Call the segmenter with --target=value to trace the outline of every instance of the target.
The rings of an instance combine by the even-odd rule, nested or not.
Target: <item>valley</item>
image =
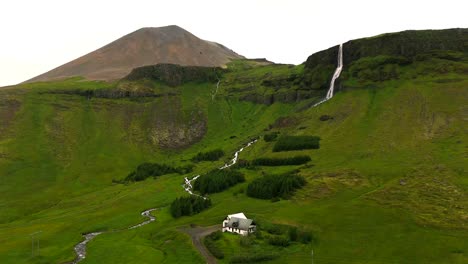
[[[76,246],[84,240],[82,234],[105,233],[86,241],[86,257],[80,263],[206,263],[183,228],[219,226],[227,214],[243,212],[259,223],[259,229],[277,225],[308,231],[313,238],[306,243],[291,240],[288,246],[277,246],[267,243],[269,237],[276,235],[266,231],[245,245],[238,236],[225,233],[215,243],[225,255],[217,263],[228,263],[242,253],[254,255],[273,251],[278,255],[264,263],[310,263],[312,249],[315,263],[466,263],[468,259],[468,180],[467,176],[468,108],[468,34],[466,28],[436,31],[407,31],[351,41],[312,55],[301,65],[272,64],[237,57],[223,67],[180,66],[169,64],[136,67],[123,79],[108,81],[91,80],[79,77],[25,83],[0,89],[0,263],[76,263]],[[223,168],[241,173],[245,180],[218,192],[206,193],[212,205],[196,214],[174,218],[171,214],[171,204],[176,198],[202,194],[186,185],[188,180]],[[295,175],[305,179],[306,183],[289,194],[264,200],[249,195],[249,187],[255,180],[278,175]],[[175,169],[168,173],[133,181],[125,180],[138,166],[145,163],[162,164]],[[198,154],[221,149],[224,155],[214,160],[194,160]],[[40,246],[35,254],[31,254],[31,234],[39,231]],[[314,141],[308,147],[296,146],[295,139]],[[149,208],[160,208],[148,214],[138,215]],[[286,160],[295,156],[299,162]]]

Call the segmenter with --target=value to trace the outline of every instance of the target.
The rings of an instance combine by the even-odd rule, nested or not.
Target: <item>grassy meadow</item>
[[[279,257],[266,263],[310,263],[313,249],[315,263],[468,263],[467,131],[468,79],[465,73],[467,62],[435,59],[381,70],[397,71],[399,78],[376,80],[368,77],[378,73],[356,74],[344,72],[340,90],[331,100],[313,108],[308,107],[316,98],[290,103],[275,102],[270,105],[241,100],[243,85],[250,79],[282,77],[302,73],[302,66],[254,66],[237,62],[223,75],[216,97],[212,97],[217,83],[188,83],[171,89],[173,95],[133,98],[91,98],[75,93],[81,90],[112,89],[118,84],[86,81],[78,78],[58,82],[26,84],[0,90],[0,263],[70,263],[75,257],[73,247],[82,240],[82,233],[97,231],[113,231],[98,236],[88,244],[88,254],[83,263],[205,263],[187,235],[178,229],[193,224],[203,226],[218,225],[227,214],[242,212],[255,220],[299,227],[310,231],[316,240],[308,244],[294,243],[285,248],[259,244],[255,250],[279,252]],[[311,161],[304,165],[271,167],[261,166],[239,169],[247,180],[222,192],[209,195],[213,205],[199,214],[175,219],[170,215],[169,205],[175,198],[186,195],[182,187],[183,179],[218,168],[231,159],[234,152],[253,138],[277,131],[279,136],[320,136],[320,148],[273,152],[276,140],[266,142],[262,138],[239,154],[241,159],[282,158],[304,155],[311,156]],[[253,180],[264,175],[297,171],[308,183],[288,199],[273,201],[250,198],[246,194],[247,185]],[[194,171],[188,175],[169,174],[139,182],[123,184],[115,182],[123,179],[140,164],[152,162],[174,166],[194,165]],[[226,257],[219,263],[228,263],[231,257],[246,251],[235,235],[225,234],[219,243]],[[227,154],[219,160],[194,163],[190,160],[198,153],[220,148]],[[146,219],[139,212],[149,208],[161,208],[153,212],[157,220],[138,229],[124,230]],[[30,234],[40,230],[40,252],[32,256]],[[247,89],[263,95],[274,91],[255,80]],[[440,73],[444,66],[458,70]],[[320,120],[324,114],[332,117],[324,122]]]

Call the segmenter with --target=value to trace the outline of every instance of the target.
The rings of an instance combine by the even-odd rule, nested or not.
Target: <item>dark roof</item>
[[[231,217],[231,218],[227,224],[228,227],[233,228],[239,228],[237,229],[248,231],[249,227],[252,225],[253,221],[252,219],[244,219],[235,217]]]

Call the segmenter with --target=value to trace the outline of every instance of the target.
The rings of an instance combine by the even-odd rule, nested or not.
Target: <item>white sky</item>
[[[313,53],[351,39],[410,29],[437,29],[459,27],[468,27],[468,0],[389,0],[385,1],[371,0],[236,0],[229,1],[219,0],[129,0],[125,1],[117,0],[108,1],[90,0],[0,0],[0,86],[14,84],[24,81],[99,48],[124,35],[143,27],[157,27],[175,24],[184,28],[200,38],[218,42],[249,58],[266,58],[275,62],[299,64]]]

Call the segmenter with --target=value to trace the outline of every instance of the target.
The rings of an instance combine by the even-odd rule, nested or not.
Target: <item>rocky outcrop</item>
[[[412,59],[417,55],[434,51],[455,51],[468,52],[468,29],[459,29],[433,30],[412,30],[395,33],[389,33],[373,37],[354,40],[349,41],[344,44],[343,55],[343,61],[346,66],[357,60],[364,57],[372,57],[380,55],[399,56]]]
[[[223,69],[219,68],[211,67],[186,66],[182,66],[174,64],[156,64],[158,65],[146,66],[133,69],[131,73],[125,77],[125,80],[131,81],[135,81],[143,79],[148,79],[161,82],[173,87],[181,85],[190,82],[215,82],[222,76]]]
[[[449,51],[468,52],[468,29],[448,29],[446,30],[414,30],[385,34],[373,37],[353,40],[344,43],[343,48],[343,57],[344,71],[348,70],[350,65],[363,58],[381,56],[385,56],[383,64],[388,63],[399,65],[404,65],[410,63],[418,57],[431,52],[440,51]],[[337,66],[337,58],[339,46],[335,46],[328,49],[310,55],[305,63],[304,75],[302,82],[302,88],[309,89],[323,90],[327,89],[331,80],[334,71]],[[342,86],[338,83],[337,87],[339,90]],[[384,76],[386,80],[392,76]]]

